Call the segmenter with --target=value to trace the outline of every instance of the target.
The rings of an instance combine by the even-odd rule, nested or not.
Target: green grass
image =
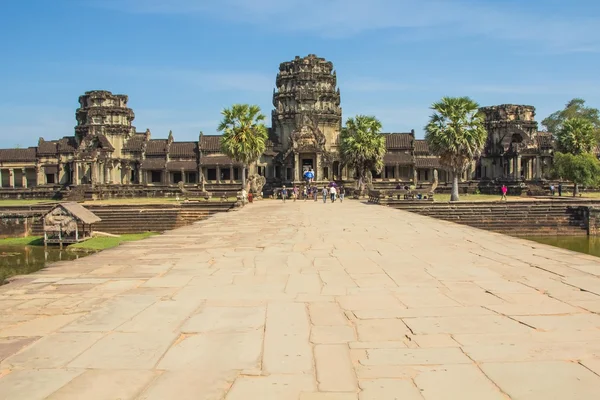
[[[73,250],[90,250],[97,251],[115,247],[124,242],[141,240],[157,234],[153,232],[143,232],[145,233],[133,234],[125,234],[115,237],[97,236],[86,241],[70,245],[66,248]],[[44,246],[43,237],[29,236],[30,237],[0,239],[0,246]]]
[[[43,241],[43,237],[33,236],[27,236],[29,237],[11,238],[0,239],[0,246],[43,246],[44,242]]]
[[[172,197],[166,198],[149,198],[144,197],[140,198],[128,198],[112,199],[102,200],[86,201],[83,205],[110,205],[112,204],[117,205],[121,204],[130,205],[157,204],[178,204],[183,203],[185,199],[181,196],[179,201]],[[203,198],[189,198],[189,202],[220,202],[222,201],[220,197],[214,197],[207,200]],[[225,199],[228,201],[236,201],[237,197],[230,197]]]
[[[145,233],[133,234],[124,234],[117,237],[112,237],[98,236],[83,242],[70,245],[67,249],[76,250],[92,250],[96,251],[103,250],[115,247],[125,242],[141,240],[152,236],[157,235],[157,233],[151,232],[143,232]]]
[[[42,199],[30,199],[32,200],[26,199],[0,199],[0,207],[5,206],[13,206],[34,205],[44,203],[56,203],[56,201],[54,200]]]

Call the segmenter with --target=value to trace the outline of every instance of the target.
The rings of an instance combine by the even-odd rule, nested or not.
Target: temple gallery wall
[[[0,188],[26,188],[40,186],[117,185],[138,185],[149,186],[185,184],[195,186],[205,183],[217,185],[239,183],[241,179],[241,165],[220,151],[220,136],[200,134],[198,141],[178,142],[170,132],[167,138],[153,138],[149,129],[139,133],[133,124],[134,112],[128,105],[128,96],[98,90],[87,92],[79,97],[74,134],[51,140],[40,138],[36,147],[0,149]],[[333,64],[312,54],[280,64],[273,93],[273,107],[266,149],[256,164],[250,166],[249,175],[264,176],[268,185],[275,186],[301,180],[303,170],[313,168],[317,181],[354,179],[354,173],[342,165],[338,150],[342,120],[341,97]],[[551,167],[554,146],[550,133],[538,131],[534,107],[525,105],[498,105],[482,108],[489,137],[482,157],[471,165],[460,179],[470,181],[485,180],[530,181],[546,178]],[[417,139],[413,132],[385,133],[387,152],[384,157],[385,169],[374,176],[375,180],[424,183],[432,181],[436,170],[440,181],[448,181],[452,177],[440,165],[438,158],[431,154],[425,141]]]

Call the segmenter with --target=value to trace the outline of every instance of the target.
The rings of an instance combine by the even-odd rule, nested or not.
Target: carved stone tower
[[[332,63],[311,54],[303,58],[297,56],[293,61],[281,63],[279,69],[276,80],[276,88],[273,95],[273,104],[275,108],[272,113],[272,125],[282,144],[286,150],[290,145],[290,137],[293,132],[302,128],[309,120],[316,125],[325,136],[325,144],[327,148],[337,144],[342,121],[342,111],[340,105],[340,93],[337,87],[337,79]]]
[[[75,136],[78,144],[91,138],[101,135],[105,136],[114,148],[113,157],[120,157],[123,145],[135,132],[135,127],[131,125],[135,117],[132,109],[127,107],[128,95],[114,95],[108,91],[89,91],[79,97],[80,108],[76,110],[77,125],[75,128]]]
[[[505,104],[496,106],[484,107],[479,110],[485,115],[484,125],[488,133],[487,142],[480,163],[480,170],[478,178],[483,177],[500,177],[517,181],[524,179],[539,178],[542,170],[540,159],[537,155],[538,139],[538,124],[535,120],[535,110],[534,106]]]
[[[301,180],[305,170],[314,169],[316,179],[330,179],[339,175],[340,168],[337,159],[338,138],[341,130],[342,112],[340,105],[340,93],[337,87],[337,79],[332,63],[311,54],[303,58],[297,56],[293,61],[281,63],[276,80],[276,88],[273,95],[272,127],[284,150],[281,165],[284,179]]]

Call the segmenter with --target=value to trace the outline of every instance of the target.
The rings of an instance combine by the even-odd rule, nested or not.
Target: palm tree
[[[592,152],[598,143],[598,139],[597,134],[593,125],[590,121],[580,117],[573,117],[565,120],[560,128],[556,133],[556,138],[559,145],[559,149],[564,153],[570,153],[575,155]]]
[[[440,163],[448,168],[453,174],[451,201],[459,201],[458,186],[458,178],[466,169],[471,162],[480,155],[486,141],[487,133],[483,123],[483,115],[479,113],[479,105],[468,97],[461,97],[455,98],[445,97],[430,107],[434,112],[431,116],[429,122],[425,128],[426,134],[425,138],[431,151],[440,157]]]
[[[380,133],[382,126],[381,122],[373,116],[358,115],[347,119],[346,126],[341,130],[340,141],[340,152],[343,163],[355,169],[359,179],[359,186],[362,192],[365,179],[369,171],[374,170],[379,173],[383,168],[383,158],[386,152],[385,137]]]
[[[231,108],[227,108],[222,111],[223,118],[217,129],[219,132],[223,132],[221,139],[221,148],[224,154],[236,161],[242,163],[242,187],[245,188],[246,179],[245,174],[247,165],[256,161],[265,150],[265,144],[268,138],[267,129],[263,122],[266,118],[261,112],[260,107],[256,105],[240,104],[234,104]]]

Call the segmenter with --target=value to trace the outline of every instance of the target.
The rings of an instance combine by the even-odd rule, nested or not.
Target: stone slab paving
[[[265,201],[154,237],[74,261],[60,263],[0,288],[0,399],[56,400],[77,399],[279,400],[506,399],[599,399],[600,386],[600,259],[383,207],[348,201],[341,203]]]

